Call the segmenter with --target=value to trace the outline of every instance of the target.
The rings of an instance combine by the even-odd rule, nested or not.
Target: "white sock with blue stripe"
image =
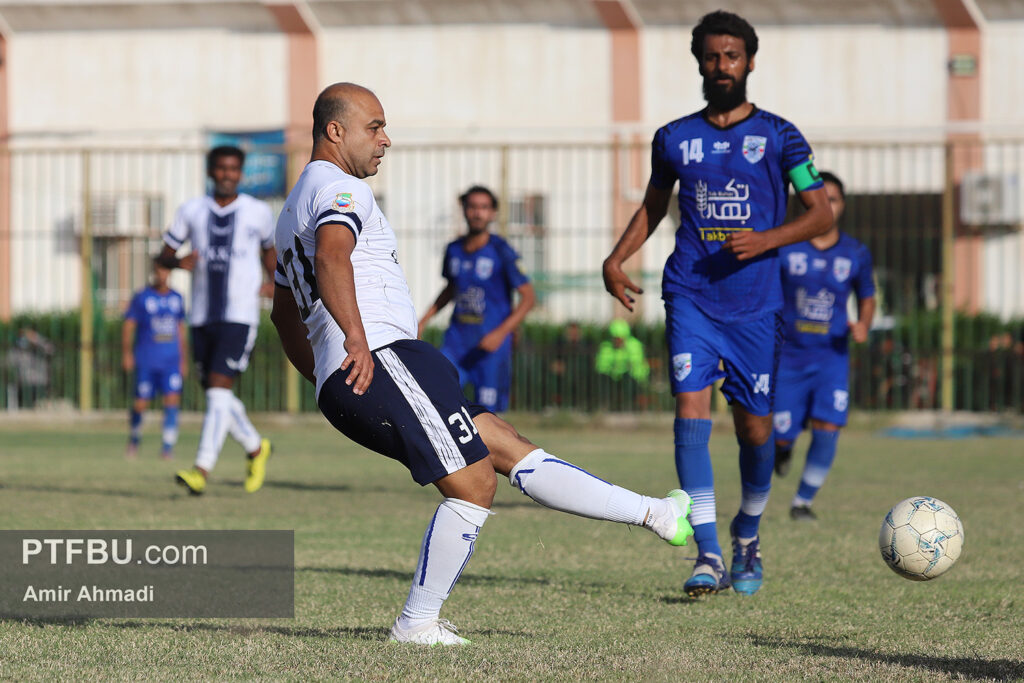
[[[231,422],[229,428],[229,432],[233,438],[241,444],[246,453],[250,454],[260,448],[261,442],[261,436],[249,419],[244,404],[236,396],[232,395]]]
[[[212,470],[216,464],[232,421],[231,411],[234,397],[230,389],[213,387],[206,390],[206,407],[195,465],[208,472]]]
[[[550,508],[590,518],[642,526],[651,514],[660,515],[665,507],[665,501],[644,496],[602,480],[579,467],[549,454],[542,449],[536,449],[523,458],[511,471],[509,477],[511,483],[538,503]]]
[[[437,509],[424,535],[416,570],[407,600],[398,621],[400,628],[409,629],[438,618],[440,610],[472,555],[478,533],[491,512],[487,509],[460,499],[447,498]]]

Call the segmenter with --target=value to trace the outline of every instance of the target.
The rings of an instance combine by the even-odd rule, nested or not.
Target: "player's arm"
[[[314,364],[314,357],[308,338],[308,332],[301,318],[294,296],[289,288],[275,283],[273,295],[273,305],[271,313],[271,320],[277,331],[287,358],[303,377],[315,385]]]
[[[723,249],[732,252],[739,261],[752,259],[772,249],[808,240],[826,232],[833,223],[833,216],[824,187],[819,187],[798,192],[797,194],[806,211],[793,220],[764,231],[741,231],[731,233],[724,242]]]
[[[449,280],[447,285],[442,289],[433,303],[424,314],[419,321],[418,328],[418,336],[421,337],[429,320],[443,309],[454,298],[455,290],[455,284]]]
[[[624,262],[641,248],[666,215],[671,197],[672,188],[662,189],[649,182],[641,205],[631,219],[625,231],[603,264],[603,276],[606,290],[629,310],[633,310],[634,299],[626,293],[627,289],[638,294],[643,294],[642,289],[631,281],[623,269]]]
[[[274,294],[275,271],[277,266],[277,254],[275,246],[271,246],[262,248],[261,262],[266,276],[260,290],[260,296],[271,298]]]
[[[131,318],[125,318],[122,328],[122,367],[127,372],[132,372],[135,367],[135,362],[133,346],[137,327],[136,321]]]
[[[863,343],[867,341],[870,329],[876,308],[876,301],[874,296],[868,296],[870,297],[858,298],[858,321],[849,323],[851,337],[857,343]]]
[[[159,260],[165,265],[170,268],[179,268],[184,270],[191,271],[194,267],[196,259],[196,252],[191,252],[185,256],[179,259],[176,255],[177,250],[172,246],[165,243],[159,256]]]
[[[339,368],[343,370],[351,369],[346,381],[358,396],[364,393],[372,381],[374,363],[362,323],[356,296],[351,255],[356,245],[355,233],[344,224],[321,225],[316,232],[315,269],[321,300],[345,335],[344,345],[348,354]]]
[[[518,302],[508,317],[493,330],[485,335],[479,343],[478,347],[488,352],[492,352],[498,349],[508,335],[515,331],[535,304],[536,298],[534,287],[530,282],[524,282],[516,290],[519,294]]]

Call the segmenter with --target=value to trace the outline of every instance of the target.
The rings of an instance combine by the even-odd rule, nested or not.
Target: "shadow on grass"
[[[323,573],[365,577],[395,579],[405,582],[411,581],[412,576],[411,572],[379,568],[331,567],[296,567],[296,573]],[[551,580],[541,577],[528,577],[463,574],[459,579],[459,585],[473,585],[496,584],[507,585],[511,584],[530,585],[550,585]]]
[[[286,637],[343,639],[362,641],[386,641],[390,633],[390,627],[315,627],[236,624],[225,624],[202,622],[144,620],[125,620],[113,621],[103,618],[40,618],[36,619],[0,619],[0,623],[22,623],[40,627],[56,625],[77,627],[95,625],[96,627],[129,630],[158,628],[182,633],[197,632],[215,632],[246,637],[263,634],[281,635]],[[529,633],[504,629],[483,629],[473,632],[476,636],[532,637]]]
[[[24,491],[38,493],[55,493],[73,495],[99,495],[111,497],[134,498],[142,498],[151,500],[180,498],[180,493],[168,483],[166,495],[155,495],[150,491],[141,491],[129,489],[122,490],[98,488],[94,489],[79,487],[68,487],[49,485],[17,485],[9,487],[11,491]]]
[[[890,654],[852,647],[846,647],[807,640],[801,642],[774,637],[751,634],[747,636],[754,646],[775,649],[789,649],[808,655],[834,657],[858,660],[864,660],[915,668],[921,668],[944,673],[954,678],[963,679],[987,679],[1004,680],[1019,679],[1024,676],[1024,663],[1005,659],[990,660],[979,658],[954,657],[908,654]]]
[[[349,492],[353,490],[349,485],[343,484],[325,484],[296,481],[267,480],[264,484],[264,488],[278,488],[299,491],[332,492]]]

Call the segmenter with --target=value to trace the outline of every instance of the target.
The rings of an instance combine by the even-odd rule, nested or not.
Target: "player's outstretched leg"
[[[738,437],[740,449],[740,469],[742,488],[740,509],[730,526],[734,556],[730,570],[730,578],[735,591],[749,595],[758,591],[763,582],[763,570],[760,550],[759,523],[769,497],[773,465],[775,444],[770,438],[760,445],[751,445]]]
[[[693,498],[693,508],[690,518],[698,551],[698,556],[691,576],[684,582],[684,591],[691,597],[717,593],[728,588],[731,582],[725,567],[717,535],[716,520],[716,503],[709,447],[709,442],[712,424],[709,419],[686,419],[676,417],[674,424],[675,462],[680,483]]]
[[[475,416],[474,421],[491,454],[495,470],[509,477],[510,482],[535,501],[547,507],[585,517],[646,527],[673,546],[685,545],[693,530],[686,518],[690,512],[690,497],[683,490],[674,490],[664,498],[651,498],[607,482],[579,467],[546,452],[518,434],[510,424],[489,412]]]
[[[825,481],[835,458],[839,430],[830,430],[814,429],[799,487],[791,505],[790,516],[795,520],[815,520],[816,516],[811,508],[814,497]]]

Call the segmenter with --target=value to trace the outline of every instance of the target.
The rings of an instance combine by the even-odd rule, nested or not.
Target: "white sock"
[[[523,458],[511,471],[509,477],[511,483],[537,502],[547,507],[585,517],[637,525],[643,524],[651,509],[660,510],[664,502],[659,499],[653,499],[614,485],[602,480],[574,465],[550,455],[542,449],[536,449]]]
[[[213,469],[217,461],[232,420],[231,411],[234,397],[230,389],[222,388],[208,388],[206,392],[206,408],[195,465],[209,472]]]
[[[399,618],[399,628],[408,629],[438,618],[440,610],[473,553],[477,535],[490,513],[487,509],[459,499],[447,498],[437,509],[433,518],[424,535],[416,570],[407,600]]]
[[[229,432],[234,439],[240,443],[247,454],[252,453],[261,447],[261,436],[248,418],[244,404],[232,394],[231,421],[229,427]]]

